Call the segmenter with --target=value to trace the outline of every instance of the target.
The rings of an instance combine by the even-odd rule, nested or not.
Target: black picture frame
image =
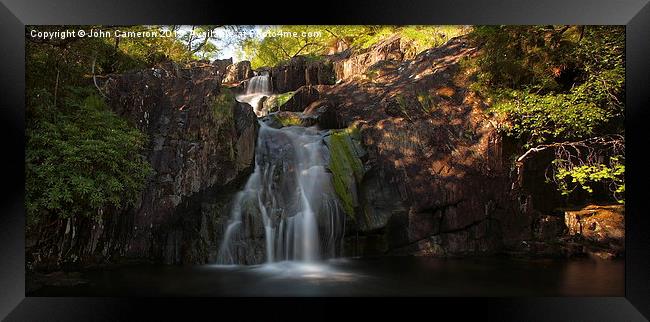
[[[0,76],[1,136],[4,140],[2,158],[4,191],[1,195],[0,228],[0,316],[11,321],[92,320],[131,320],[141,316],[148,320],[190,319],[197,314],[205,314],[209,317],[223,317],[229,312],[246,320],[279,319],[290,313],[299,315],[312,314],[319,318],[329,316],[348,319],[355,315],[369,318],[374,315],[383,317],[390,308],[407,315],[433,314],[442,317],[527,321],[544,320],[579,321],[646,321],[650,316],[650,222],[645,204],[649,168],[644,155],[650,144],[650,136],[644,126],[650,113],[650,0],[574,0],[513,0],[496,2],[461,0],[438,2],[419,1],[298,3],[281,2],[249,3],[204,1],[173,3],[169,1],[98,1],[2,0],[0,7]],[[626,236],[625,297],[503,298],[371,299],[269,299],[91,298],[25,298],[24,183],[25,25],[56,24],[180,24],[218,23],[231,24],[547,24],[626,25],[626,185]]]

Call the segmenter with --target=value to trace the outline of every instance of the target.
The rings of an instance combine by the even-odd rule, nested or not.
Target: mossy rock
[[[265,120],[265,123],[270,126],[275,128],[279,128],[291,126],[299,126],[303,125],[303,120],[300,114],[302,113],[292,112],[281,111],[279,112],[270,113],[267,117],[267,120]]]
[[[336,193],[340,200],[344,211],[350,216],[355,218],[355,209],[359,207],[359,202],[357,194],[357,184],[361,182],[365,173],[365,169],[361,157],[365,154],[358,139],[359,138],[358,129],[353,127],[341,130],[333,130],[330,135],[325,137],[325,142],[329,149],[330,154],[329,167],[332,174],[333,185]]]
[[[236,102],[235,96],[231,89],[226,88],[222,88],[221,93],[214,98],[211,105],[212,109],[212,114],[214,118],[218,124],[222,124],[227,123],[233,120],[234,118],[233,108]]]
[[[287,92],[279,94],[275,94],[268,97],[263,103],[263,108],[270,112],[272,112],[279,111],[281,106],[285,104],[294,94],[296,92],[292,91],[289,91],[291,92]]]

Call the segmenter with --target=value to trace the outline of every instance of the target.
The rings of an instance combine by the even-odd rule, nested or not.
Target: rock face
[[[297,89],[291,97],[283,104],[277,108],[281,111],[302,112],[306,106],[317,100],[320,97],[319,92],[316,86],[306,85],[308,86],[303,86]]]
[[[330,85],[335,83],[335,77],[333,64],[328,58],[318,61],[312,62],[308,62],[306,57],[302,56],[297,56],[290,59],[287,63],[274,67],[269,70],[272,82],[272,88],[275,93],[283,93],[296,90],[302,86],[307,85]]]
[[[330,166],[336,190],[347,214],[345,254],[353,256],[394,254],[449,257],[510,252],[538,256],[580,256],[588,254],[599,257],[619,256],[623,246],[615,243],[607,245],[593,239],[587,244],[579,240],[589,238],[572,236],[563,214],[556,211],[565,202],[552,185],[544,183],[545,171],[553,156],[538,155],[517,177],[511,174],[506,159],[514,153],[483,112],[487,106],[477,94],[468,89],[470,83],[459,67],[459,60],[478,53],[464,37],[458,37],[441,46],[424,51],[413,57],[409,47],[399,39],[389,39],[359,54],[341,58],[334,63],[340,82],[332,86],[300,87],[280,109],[298,113],[302,124],[317,124],[320,128],[331,129],[331,134],[324,139],[330,151]],[[591,226],[600,227],[606,224],[601,220]],[[616,234],[611,228],[607,234]]]
[[[282,93],[292,91],[302,86],[306,85],[305,74],[306,62],[306,58],[302,56],[297,56],[288,61],[288,63],[274,67],[270,70],[270,74],[272,83],[272,90],[277,93]]]
[[[367,68],[379,62],[396,61],[402,61],[413,56],[413,50],[409,43],[404,41],[398,37],[391,37],[373,46],[365,51],[347,58],[343,57],[334,62],[335,75],[337,79],[346,79],[352,76],[363,74]]]
[[[227,67],[233,64],[233,62],[232,58],[227,58],[229,59],[218,59],[213,61],[212,64],[216,69],[217,71],[217,75],[218,75],[223,78],[226,73],[227,69]]]
[[[366,51],[334,63],[338,78],[344,80],[339,84],[319,89],[319,98],[308,105],[296,103],[292,110],[304,110],[304,117],[315,119],[321,128],[343,129],[348,133],[356,133],[367,155],[361,158],[363,173],[359,178],[354,166],[341,166],[341,178],[354,178],[351,190],[340,194],[349,213],[348,252],[360,255],[376,253],[448,256],[491,253],[501,249],[502,239],[500,219],[507,216],[510,207],[508,177],[502,166],[500,137],[482,112],[486,105],[467,88],[468,82],[458,72],[458,61],[475,53],[476,49],[468,45],[467,40],[458,37],[444,46],[422,52],[411,60],[404,60],[408,55],[400,39],[389,39]],[[336,178],[338,170],[331,169]]]
[[[332,61],[329,57],[319,61],[308,63],[305,70],[305,75],[306,85],[330,85],[334,84],[336,80],[336,76],[334,70],[334,66]]]
[[[222,223],[229,216],[224,207],[225,201],[252,169],[258,124],[250,106],[235,101],[232,93],[220,87],[220,77],[214,66],[188,66],[184,68],[173,63],[167,63],[154,68],[110,77],[106,86],[111,108],[149,136],[149,142],[144,152],[155,171],[149,180],[135,207],[120,213],[110,209],[101,210],[98,220],[80,218],[50,222],[56,229],[49,228],[50,238],[34,238],[42,243],[32,245],[31,264],[36,268],[58,268],[68,265],[85,265],[110,261],[117,258],[136,258],[173,263],[203,263],[208,260],[221,237]]]
[[[254,76],[254,74],[249,61],[240,61],[227,67],[224,75],[222,81],[223,83],[228,84],[237,83],[250,78]]]

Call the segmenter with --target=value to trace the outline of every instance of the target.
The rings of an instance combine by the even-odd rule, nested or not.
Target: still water
[[[284,262],[252,266],[203,265],[199,266],[171,266],[141,265],[108,270],[85,272],[82,277],[87,282],[83,285],[63,287],[47,286],[28,294],[28,296],[186,296],[190,297],[215,296],[624,296],[624,261],[600,261],[587,259],[571,260],[522,260],[485,258],[479,259],[439,259],[415,257],[356,258],[330,260],[318,263]]]

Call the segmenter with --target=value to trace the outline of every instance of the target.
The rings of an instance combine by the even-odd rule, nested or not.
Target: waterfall
[[[242,95],[239,95],[236,99],[241,102],[245,102],[252,106],[254,111],[258,117],[265,116],[268,112],[263,109],[261,102],[262,98],[269,96],[271,94],[270,85],[270,78],[268,74],[264,72],[264,74],[255,76],[249,79],[246,90],[246,93]]]
[[[231,214],[219,252],[217,261],[221,264],[249,264],[263,261],[272,262],[288,260],[311,261],[339,256],[343,237],[345,216],[340,206],[331,183],[331,175],[326,169],[329,157],[323,141],[323,134],[316,129],[295,126],[278,129],[273,128],[260,121],[260,128],[256,150],[255,168],[242,191],[238,192],[234,198],[231,210]]]

